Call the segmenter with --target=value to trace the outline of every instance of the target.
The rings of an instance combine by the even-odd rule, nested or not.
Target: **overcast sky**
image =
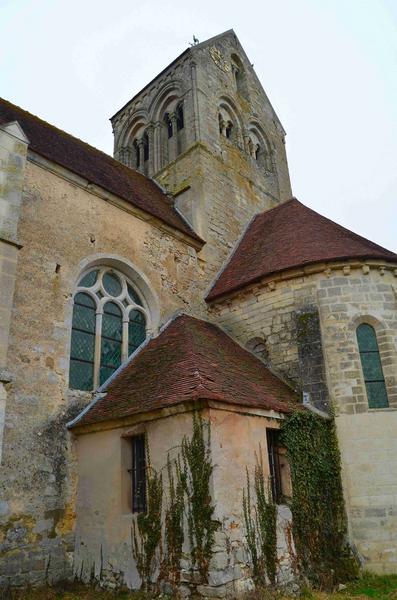
[[[287,132],[287,149],[294,195],[307,205],[380,244],[397,251],[397,0],[258,0],[250,2],[227,0],[170,1],[98,0],[0,0],[0,95],[108,153],[112,153],[112,134],[108,118],[189,45],[194,33],[201,41],[231,28],[235,30]]]

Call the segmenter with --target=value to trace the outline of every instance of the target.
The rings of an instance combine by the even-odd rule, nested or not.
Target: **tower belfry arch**
[[[179,210],[197,232],[207,243],[200,255],[208,268],[215,273],[227,256],[253,214],[273,207],[292,197],[285,148],[285,132],[234,31],[230,30],[206,41],[189,47],[112,117],[115,158],[153,178],[172,195]]]

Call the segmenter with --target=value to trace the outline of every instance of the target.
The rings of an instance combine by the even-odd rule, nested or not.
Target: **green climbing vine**
[[[132,533],[132,550],[138,572],[142,581],[143,588],[147,590],[150,588],[157,565],[156,554],[161,554],[162,522],[163,490],[163,486],[162,475],[157,473],[151,466],[150,461],[150,457],[148,445],[147,446],[147,508],[146,512],[139,513],[133,522]]]
[[[252,504],[251,484],[248,469],[246,473],[247,481],[246,487],[243,491],[243,513],[248,549],[251,559],[255,584],[262,585],[267,584],[267,578],[273,585],[276,580],[277,550],[276,522],[277,514],[277,508],[272,499],[270,490],[265,479],[261,451],[259,460],[257,456],[254,474],[255,505]]]
[[[178,460],[172,463],[168,454],[167,459],[168,489],[168,505],[165,514],[165,554],[162,569],[161,579],[168,580],[172,586],[176,586],[180,582],[182,550],[184,539],[184,489],[182,483],[180,461]]]
[[[192,568],[197,568],[203,580],[207,578],[214,540],[214,536],[219,524],[213,520],[214,510],[210,490],[210,482],[214,467],[212,463],[210,445],[211,430],[209,422],[205,422],[199,413],[193,413],[193,430],[191,439],[185,436],[182,441],[182,456],[180,473],[181,483],[187,500],[186,504],[188,533],[191,550]]]
[[[167,457],[168,492],[167,503],[163,511],[163,478],[151,466],[148,457],[147,480],[147,509],[145,513],[140,513],[133,522],[132,535],[132,552],[145,591],[151,587],[157,567],[159,566],[159,580],[167,581],[175,589],[180,580],[185,529],[184,525],[186,520],[190,548],[191,568],[198,571],[203,582],[206,581],[214,542],[214,536],[219,524],[213,520],[214,509],[210,491],[210,482],[214,467],[212,463],[210,447],[210,423],[203,420],[200,414],[193,413],[193,429],[191,437],[184,436],[180,452],[174,461]],[[147,455],[149,458],[149,449],[147,445]]]
[[[338,448],[334,421],[321,418],[309,412],[297,411],[287,418],[282,427],[281,440],[287,450],[291,473],[293,492],[291,504],[293,534],[300,573],[307,577],[312,584],[325,588],[331,588],[337,583],[356,576],[358,571],[357,564],[347,543],[347,527],[342,490],[340,466],[340,457]]]

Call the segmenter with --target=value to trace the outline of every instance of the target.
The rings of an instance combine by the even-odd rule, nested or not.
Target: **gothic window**
[[[357,339],[361,362],[365,383],[369,408],[385,408],[389,406],[387,394],[383,372],[375,330],[372,326],[366,323],[362,323],[357,328]]]
[[[177,105],[176,114],[176,121],[177,131],[183,130],[184,126],[184,112],[182,104]]]
[[[106,267],[97,267],[85,274],[79,282],[74,301],[71,344],[69,384],[71,389],[91,390],[103,384],[128,357],[146,339],[146,327],[148,319],[148,313],[139,294],[134,288],[132,284],[122,273]]]

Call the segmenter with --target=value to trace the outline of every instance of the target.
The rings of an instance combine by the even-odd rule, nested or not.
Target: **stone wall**
[[[76,467],[66,423],[92,398],[90,393],[69,391],[68,386],[69,355],[73,294],[80,271],[93,261],[118,260],[145,276],[160,309],[156,325],[166,320],[178,309],[203,314],[205,308],[201,300],[204,287],[194,248],[158,224],[146,220],[130,206],[124,205],[116,198],[107,199],[87,190],[87,183],[30,154],[25,175],[22,203],[18,227],[19,254],[16,273],[7,359],[7,367],[12,381],[7,386],[7,399],[1,471],[0,514],[0,585],[44,582],[63,578],[70,575],[74,546]],[[10,270],[15,268],[14,254],[10,261]],[[7,244],[5,250],[15,248]]]
[[[18,226],[28,141],[17,123],[10,123],[0,128],[0,466],[2,461],[3,438],[7,397],[7,385],[10,380],[10,374],[7,369],[7,353],[15,283],[18,251],[20,247],[18,239]],[[2,503],[0,513],[6,510],[6,504]]]
[[[397,271],[394,266],[368,261],[345,264],[319,265],[301,271],[287,272],[256,285],[212,305],[210,312],[213,319],[244,346],[253,338],[261,338],[266,342],[269,366],[300,390],[309,392],[311,402],[321,409],[327,408],[327,396],[335,413],[342,461],[342,472],[351,539],[356,546],[366,567],[377,571],[392,572],[397,571],[396,516],[397,512],[396,487],[395,430],[397,379],[397,301],[396,297]],[[376,331],[390,408],[369,410],[356,336],[356,327],[363,322],[371,323]],[[308,334],[309,348],[303,346],[299,328],[299,319],[305,324],[308,318],[310,325]],[[321,333],[321,348],[319,342],[317,320],[318,316]]]

